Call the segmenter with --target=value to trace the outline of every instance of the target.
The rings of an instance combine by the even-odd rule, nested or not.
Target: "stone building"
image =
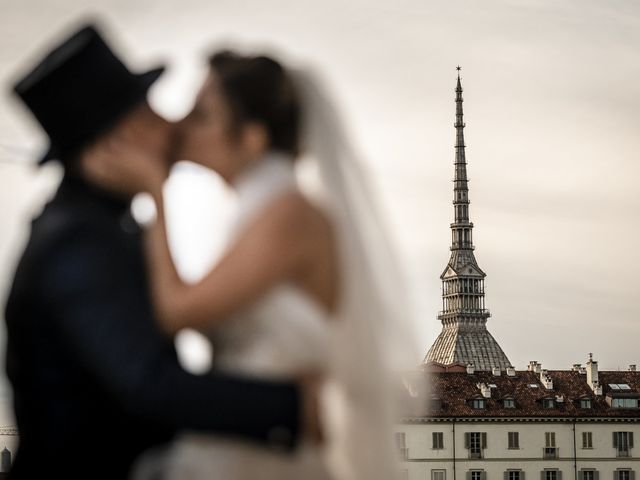
[[[635,472],[640,469],[640,452],[634,450],[634,440],[640,436],[640,373],[633,364],[625,371],[599,371],[597,363],[590,354],[586,367],[578,364],[567,370],[545,370],[539,362],[531,361],[526,370],[516,371],[485,325],[490,315],[484,304],[484,273],[477,264],[473,251],[466,167],[461,81],[458,74],[456,93],[456,143],[451,258],[441,277],[443,285],[443,304],[439,317],[444,328],[428,352],[419,371],[406,374],[405,383],[409,386],[413,375],[426,376],[431,388],[427,397],[414,399],[424,410],[417,415],[407,416],[396,426],[396,442],[402,465],[402,479],[408,480],[635,480]]]
[[[464,137],[463,104],[461,80],[458,74],[456,90],[456,120],[454,125],[456,130],[454,185],[454,221],[451,225],[452,238],[450,260],[441,276],[443,292],[442,297],[442,310],[438,316],[442,323],[442,331],[426,355],[424,363],[436,362],[445,365],[455,363],[473,363],[477,370],[491,370],[495,367],[504,370],[511,365],[506,355],[486,327],[487,320],[490,316],[489,310],[485,308],[484,282],[485,274],[479,267],[475,258],[472,234],[473,226],[469,214],[469,196]]]

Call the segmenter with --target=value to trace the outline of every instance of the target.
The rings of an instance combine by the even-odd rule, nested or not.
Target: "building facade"
[[[570,370],[547,371],[534,361],[526,371],[482,372],[460,365],[427,367],[424,372],[433,388],[425,402],[427,409],[425,416],[404,418],[396,428],[396,441],[402,462],[403,478],[411,480],[634,480],[640,466],[640,448],[635,448],[634,441],[640,437],[640,373],[631,365],[629,371],[597,371],[597,362],[591,359],[585,367],[576,365]]]

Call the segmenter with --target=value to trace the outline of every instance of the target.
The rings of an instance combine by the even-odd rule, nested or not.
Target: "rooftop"
[[[426,375],[431,389],[422,403],[429,409],[423,418],[542,418],[556,417],[561,418],[637,418],[640,422],[640,371],[597,371],[599,383],[602,389],[602,395],[596,394],[589,383],[584,369],[561,370],[521,371],[512,370],[509,375],[503,370],[499,375],[486,371],[474,371],[468,374],[466,367],[460,364],[446,367],[437,365],[426,366],[418,375]]]

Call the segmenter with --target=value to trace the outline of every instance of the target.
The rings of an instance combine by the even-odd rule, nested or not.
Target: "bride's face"
[[[180,124],[182,136],[181,148],[179,158],[192,161],[212,169],[229,183],[256,155],[251,143],[247,138],[244,125],[238,127],[233,124],[231,110],[214,74],[210,73],[199,91],[193,110]]]

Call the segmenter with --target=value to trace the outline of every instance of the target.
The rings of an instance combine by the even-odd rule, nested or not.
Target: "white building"
[[[640,470],[640,449],[634,449],[634,439],[640,438],[640,374],[632,365],[629,371],[597,372],[597,362],[590,361],[586,368],[575,366],[572,370],[546,371],[533,361],[527,371],[487,372],[456,365],[446,367],[433,364],[425,368],[424,374],[430,377],[432,389],[426,403],[429,409],[424,416],[406,418],[397,426],[396,438],[406,480],[635,480],[635,470]]]

